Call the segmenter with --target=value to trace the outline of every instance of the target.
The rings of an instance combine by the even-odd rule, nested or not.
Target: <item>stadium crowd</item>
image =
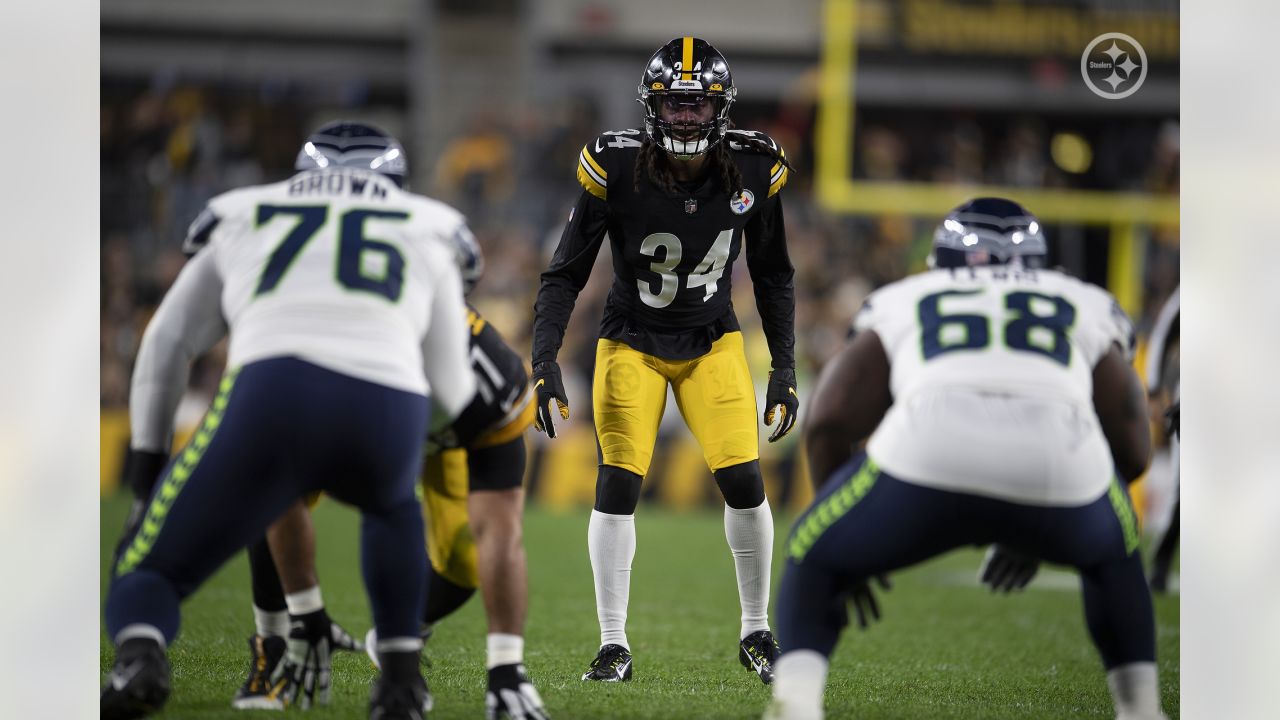
[[[304,136],[316,110],[286,88],[191,85],[165,81],[145,86],[104,84],[101,109],[101,406],[105,413],[126,408],[133,358],[148,318],[185,261],[179,244],[187,225],[211,197],[229,188],[288,177],[298,137]],[[411,168],[412,188],[450,203],[464,212],[484,249],[488,266],[473,300],[518,351],[529,352],[533,298],[568,209],[579,190],[572,171],[579,149],[600,127],[597,110],[587,101],[572,101],[555,107],[477,113],[462,135],[449,139],[435,168]],[[1057,187],[1178,193],[1177,122],[1146,120],[1107,124],[1092,132],[1087,121],[1053,127],[1031,117],[957,112],[928,114],[875,108],[860,112],[854,174],[865,179],[980,183],[1019,187]],[[935,221],[890,214],[844,218],[820,210],[813,193],[813,104],[772,106],[744,104],[734,117],[739,126],[766,131],[783,145],[799,171],[786,189],[788,245],[795,269],[798,369],[802,393],[819,366],[840,347],[851,317],[869,292],[923,266]],[[597,324],[608,288],[609,273],[595,273],[578,301],[561,356],[571,395],[587,397]],[[1161,304],[1178,284],[1178,234],[1175,228],[1151,228],[1146,251],[1141,311],[1134,316],[1141,337],[1148,331]],[[194,424],[216,389],[226,349],[221,345],[194,368],[187,420]],[[769,356],[754,312],[740,312],[754,373],[762,389]],[[1069,230],[1092,243],[1089,258],[1105,257],[1105,234]],[[737,308],[753,307],[749,280],[734,283]],[[1071,135],[1074,160],[1063,161],[1057,143],[1064,132]],[[1105,282],[1105,272],[1090,258],[1091,281]],[[573,407],[589,428],[590,402]]]

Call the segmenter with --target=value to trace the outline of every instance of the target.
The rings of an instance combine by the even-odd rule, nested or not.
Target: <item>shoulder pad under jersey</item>
[[[768,169],[768,196],[772,196],[782,189],[788,180],[790,172],[786,165],[780,160],[785,157],[785,152],[781,146],[767,134],[761,131],[743,130],[734,129],[727,132],[726,139],[731,150],[744,153],[753,153],[776,158]]]
[[[584,146],[580,154],[577,172],[578,182],[591,194],[601,199],[607,199],[608,182],[610,174],[616,177],[625,175],[624,168],[642,146],[643,132],[635,129],[627,129],[618,131],[606,131]]]

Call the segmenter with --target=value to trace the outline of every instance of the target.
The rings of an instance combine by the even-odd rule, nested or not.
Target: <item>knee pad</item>
[[[714,472],[715,479],[725,501],[728,506],[735,509],[750,509],[760,506],[765,500],[764,488],[758,460],[751,461],[723,468]]]
[[[610,465],[600,465],[596,487],[596,497],[594,509],[603,513],[618,515],[631,515],[635,513],[641,491],[642,477],[634,472]]]

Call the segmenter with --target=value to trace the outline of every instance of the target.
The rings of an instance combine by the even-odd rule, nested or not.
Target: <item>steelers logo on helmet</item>
[[[935,231],[932,252],[928,259],[929,266],[933,268],[1013,264],[1031,268],[1044,267],[1048,249],[1042,226],[1036,217],[1018,203],[1004,198],[984,197],[974,199],[954,209]]]
[[[657,144],[677,159],[688,160],[706,152],[723,140],[729,128],[728,112],[737,94],[727,61],[719,51],[702,39],[688,36],[674,39],[662,47],[651,57],[638,87],[638,100],[645,109],[645,133]]]

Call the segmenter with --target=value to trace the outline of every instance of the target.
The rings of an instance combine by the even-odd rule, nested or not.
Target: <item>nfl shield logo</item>
[[[695,199],[690,198],[685,201],[684,205],[684,209],[687,214],[694,214],[697,209],[697,203]]]
[[[744,189],[740,195],[730,199],[730,208],[733,213],[741,215],[747,212],[754,205],[754,196],[750,190]]]

